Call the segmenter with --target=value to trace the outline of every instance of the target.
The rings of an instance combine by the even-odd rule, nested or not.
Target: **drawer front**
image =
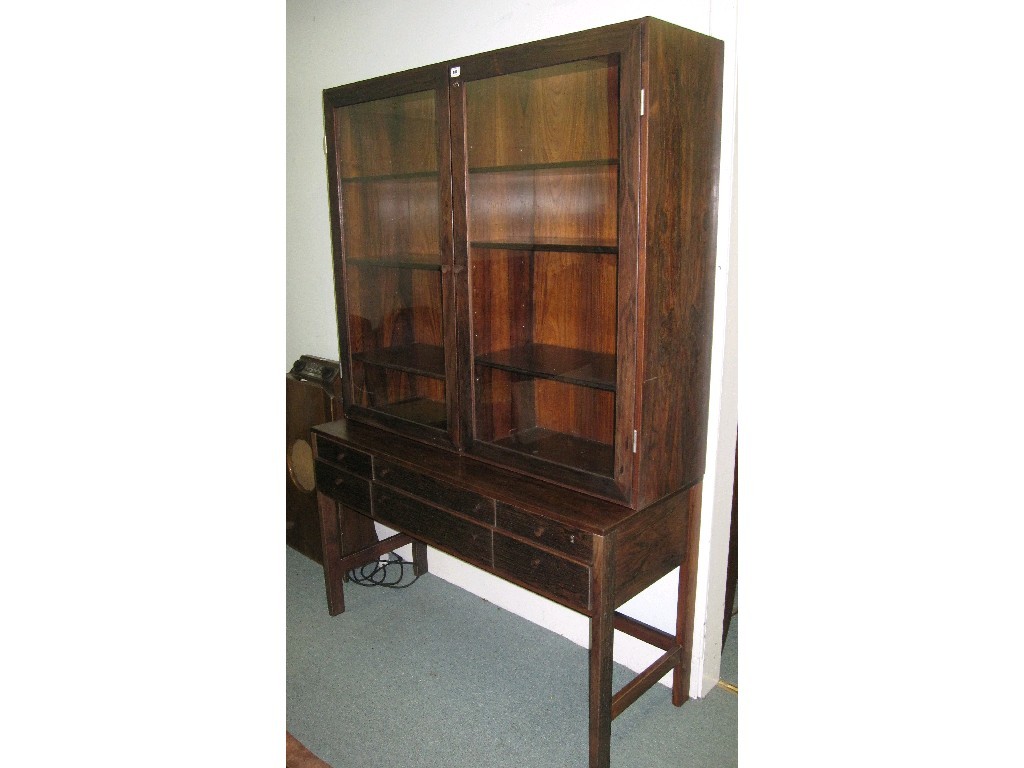
[[[593,547],[592,534],[528,513],[509,505],[497,502],[497,527],[544,546],[550,548],[587,563],[592,561]]]
[[[386,461],[378,461],[375,480],[419,497],[430,502],[493,526],[495,518],[495,501],[470,491],[457,488]]]
[[[588,610],[590,606],[590,573],[587,567],[536,548],[514,539],[495,533],[494,538],[494,570],[498,574],[523,583],[543,595],[548,595],[565,604],[583,610]]]
[[[372,477],[372,461],[370,455],[324,438],[317,434],[316,439],[317,458],[335,465],[352,473],[368,479]]]
[[[370,514],[370,481],[321,461],[317,460],[315,464],[316,484],[318,491],[351,508],[368,515]]]
[[[378,484],[373,484],[373,517],[386,525],[390,525],[405,533],[464,559],[487,567],[491,566],[492,533],[490,529],[470,522]]]

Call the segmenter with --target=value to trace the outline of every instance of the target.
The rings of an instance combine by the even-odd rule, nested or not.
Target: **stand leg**
[[[319,517],[323,550],[323,565],[329,613],[332,617],[344,612],[343,578],[344,574],[340,567],[341,551],[340,544],[337,502],[318,491],[317,496]]]
[[[592,574],[591,593],[594,612],[590,622],[589,691],[589,768],[609,768],[612,712],[612,687],[614,615],[614,541],[611,537],[594,537],[594,568]]]
[[[694,613],[696,590],[697,550],[698,552],[701,515],[702,482],[699,482],[688,491],[688,512],[686,554],[680,567],[677,612],[677,627],[676,638],[678,643],[682,648],[682,662],[673,672],[672,703],[677,707],[681,706],[688,700],[693,647]]]
[[[416,577],[428,572],[427,547],[423,542],[414,540],[412,544],[413,568],[413,572]]]

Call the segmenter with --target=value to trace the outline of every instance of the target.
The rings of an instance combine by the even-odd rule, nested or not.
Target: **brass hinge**
[[[640,99],[640,114],[642,117],[645,113],[645,90],[641,88]]]

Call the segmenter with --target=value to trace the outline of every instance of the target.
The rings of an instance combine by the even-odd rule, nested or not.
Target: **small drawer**
[[[524,511],[498,501],[496,514],[497,518],[497,527],[587,563],[592,562],[593,543],[591,534]]]
[[[490,529],[470,522],[383,486],[373,483],[373,517],[383,523],[466,560],[490,568],[492,561],[492,533]]]
[[[409,493],[437,505],[490,525],[495,525],[495,501],[470,491],[464,490],[404,468],[387,461],[378,461],[374,478],[380,482]]]
[[[315,473],[317,490],[348,507],[368,515],[370,514],[370,481],[321,461],[317,460],[315,464]]]
[[[571,607],[586,611],[590,606],[590,571],[587,567],[536,548],[512,538],[494,533],[494,571],[500,575],[523,584],[542,595],[547,596]]]
[[[316,443],[317,459],[333,464],[354,474],[370,479],[372,475],[372,463],[370,455],[324,438],[316,434]]]

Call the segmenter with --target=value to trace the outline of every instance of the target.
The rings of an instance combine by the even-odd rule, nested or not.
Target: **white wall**
[[[289,0],[287,4],[287,330],[285,371],[302,353],[337,359],[338,348],[332,278],[326,171],[324,163],[321,92],[325,88],[498,48],[648,15],[721,38],[727,43],[719,244],[707,473],[705,478],[691,695],[703,696],[718,679],[732,472],[732,450],[736,419],[734,302],[728,302],[733,203],[731,195],[734,151],[736,0],[661,0],[630,5],[604,0],[477,0],[469,4],[434,0]],[[431,549],[430,570],[434,574],[587,647],[589,643],[587,620],[582,616]],[[677,571],[628,602],[621,610],[652,625],[674,632]],[[615,660],[639,672],[661,652],[616,632]],[[726,317],[733,319],[731,355],[727,346]]]

